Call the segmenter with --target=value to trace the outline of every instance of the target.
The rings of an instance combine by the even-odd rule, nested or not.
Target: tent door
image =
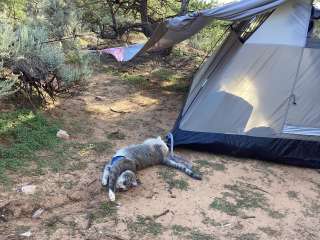
[[[283,129],[283,133],[311,136],[320,136],[320,71],[319,67],[320,63],[320,49],[304,48],[300,68],[294,88],[289,100],[289,105],[287,117]]]

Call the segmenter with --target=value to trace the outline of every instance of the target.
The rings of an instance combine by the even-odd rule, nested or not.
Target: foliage
[[[4,181],[7,179],[5,174],[6,170],[11,170],[15,171],[20,170],[20,168],[29,164],[31,160],[35,159],[35,151],[46,149],[51,149],[55,147],[59,144],[59,140],[55,137],[58,127],[54,124],[50,124],[41,114],[23,110],[9,113],[0,113],[0,139],[7,139],[6,142],[0,142],[0,181]]]
[[[112,202],[103,202],[105,203],[101,203],[100,207],[101,213],[104,216],[113,216],[117,214],[117,210],[118,210],[116,203]]]
[[[54,99],[55,95],[65,90],[74,84],[87,78],[92,73],[91,66],[93,57],[81,52],[79,41],[76,37],[79,26],[77,11],[73,11],[73,6],[69,1],[57,0],[51,0],[41,1],[36,0],[25,2],[23,9],[28,11],[31,17],[25,17],[25,21],[13,22],[9,20],[11,15],[7,14],[7,20],[0,20],[0,61],[3,61],[7,69],[10,69],[19,76],[18,83],[12,78],[3,78],[0,86],[2,95],[12,93],[18,90],[20,92],[30,100],[35,96],[40,98],[45,103],[48,96]],[[7,1],[3,3],[7,9],[12,2]],[[0,10],[2,15],[7,12]],[[7,90],[15,87],[12,92]]]
[[[126,81],[130,84],[138,87],[139,88],[144,89],[150,87],[150,83],[147,78],[143,75],[136,75],[125,73],[121,75],[121,78]]]
[[[232,216],[238,216],[245,217],[244,210],[256,209],[260,209],[264,211],[271,217],[277,219],[283,218],[284,214],[274,210],[270,208],[270,205],[264,193],[264,191],[251,184],[247,184],[242,182],[237,182],[236,184],[230,185],[226,185],[224,186],[228,191],[222,193],[223,197],[216,197],[212,203],[210,204],[210,208],[220,211]]]
[[[204,28],[197,34],[193,36],[189,39],[187,40],[190,46],[196,49],[202,50],[206,52],[213,51],[215,47],[219,46],[222,41],[221,41],[225,36],[224,34],[227,28],[228,24],[227,22],[219,21],[214,21],[214,22],[205,28]]]
[[[126,137],[127,136],[123,133],[119,131],[114,131],[116,132],[112,132],[107,134],[107,138],[111,140],[124,140]]]
[[[198,240],[213,240],[217,238],[212,234],[208,234],[204,233],[199,230],[195,228],[192,229],[184,226],[178,225],[174,224],[176,225],[172,225],[171,229],[174,236],[178,236],[180,240],[181,239],[185,239]]]
[[[10,182],[8,175],[12,170],[18,173],[36,175],[43,174],[45,170],[49,169],[57,172],[65,170],[74,171],[85,168],[87,163],[85,160],[92,154],[99,154],[111,152],[112,144],[108,141],[80,143],[74,141],[70,142],[66,141],[62,141],[55,136],[61,123],[47,118],[42,114],[38,112],[34,112],[22,109],[11,112],[0,113],[0,184],[6,184]],[[100,208],[107,214],[107,206]]]
[[[216,47],[220,45],[218,44],[221,43],[221,38],[223,38],[223,34],[226,30],[228,23],[223,21],[214,21],[208,26],[204,28],[197,34],[187,40],[190,46],[196,49],[202,50],[206,52],[213,51],[215,46]],[[190,10],[193,11],[197,11],[195,10],[210,8],[216,6],[219,2],[215,0],[211,1],[191,1],[190,4]]]
[[[196,170],[203,173],[204,174],[212,174],[217,171],[224,171],[226,170],[226,166],[222,163],[205,160],[198,160],[193,163],[195,163],[193,167],[194,169],[195,170]]]
[[[4,69],[3,64],[4,63],[0,62],[0,97],[3,96],[7,96],[13,94],[16,90],[15,91],[15,86],[18,81],[18,77],[10,72],[7,72],[5,68]]]
[[[182,2],[170,0],[163,0],[159,1],[155,0],[142,0],[136,1],[132,0],[126,1],[109,0],[92,2],[91,0],[77,0],[77,6],[83,11],[82,18],[82,23],[88,25],[89,29],[97,33],[104,38],[114,38],[119,37],[128,32],[142,32],[148,37],[151,35],[145,29],[155,30],[157,24],[167,18],[179,15],[182,7]],[[191,0],[187,7],[191,11],[207,8],[216,4],[216,1],[207,1]]]
[[[189,183],[185,180],[182,178],[178,179],[176,178],[177,172],[176,170],[170,168],[162,167],[158,173],[159,177],[160,177],[165,181],[168,186],[169,190],[173,189],[188,190],[189,188]]]
[[[75,6],[74,6],[72,2],[68,1],[60,0],[46,0],[46,6],[44,9],[44,14],[46,21],[46,26],[49,31],[51,38],[60,39],[66,36],[75,36],[79,28],[77,16],[77,11],[73,10]]]
[[[6,21],[2,22],[2,24],[0,20],[0,59],[5,59],[9,57],[14,53],[11,52],[15,50],[12,47],[12,46],[15,41],[15,35],[13,30],[13,26],[9,25]]]
[[[0,97],[3,96],[7,96],[12,94],[16,92],[16,90],[14,90],[14,86],[16,82],[16,80],[9,79],[7,80],[0,81]]]
[[[2,11],[6,13],[7,17],[12,19],[16,21],[17,20],[22,20],[26,17],[25,10],[26,3],[29,1],[25,0],[2,0],[0,3],[0,9],[2,9]]]
[[[6,0],[1,2],[0,16],[4,16],[0,22],[0,61],[4,61],[6,68],[15,68],[15,72],[19,77],[17,85],[11,78],[2,80],[1,90],[6,88],[6,94],[11,93],[8,89],[18,90],[31,99],[33,95],[39,96],[43,102],[48,96],[53,99],[59,93],[65,90],[74,84],[87,78],[91,73],[92,57],[82,52],[79,37],[83,31],[93,31],[103,38],[116,38],[130,32],[143,32],[146,36],[150,36],[150,31],[156,28],[157,24],[166,18],[179,15],[181,11],[183,2],[188,4],[185,9],[192,11],[210,7],[217,1],[201,1],[195,0],[178,2],[180,1],[164,0],[158,1],[154,0],[124,1],[111,0],[103,1],[79,0],[74,1],[60,0],[34,0],[30,1],[20,0]],[[189,45],[200,50],[208,51],[212,48],[212,44],[218,39],[224,30],[225,22],[218,22],[202,31],[188,41]],[[186,92],[187,86],[180,78],[171,78],[164,80],[163,89]],[[150,85],[150,81],[143,75],[132,76],[124,74],[122,78],[133,84],[145,87]],[[32,73],[33,65],[37,70],[37,74]],[[17,59],[22,59],[17,65]]]
[[[138,215],[135,221],[129,220],[127,223],[129,231],[139,235],[140,236],[144,236],[148,235],[157,236],[163,232],[164,228],[161,223],[157,223],[154,218],[150,217],[146,217],[144,216]]]

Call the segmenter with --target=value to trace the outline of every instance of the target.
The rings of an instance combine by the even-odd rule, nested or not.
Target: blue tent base
[[[224,154],[244,158],[252,158],[276,162],[278,163],[311,168],[320,168],[320,142],[291,139],[256,137],[241,135],[236,135],[216,133],[210,133],[186,131],[177,128],[172,131],[174,139],[174,145],[175,147],[179,146],[219,154]]]

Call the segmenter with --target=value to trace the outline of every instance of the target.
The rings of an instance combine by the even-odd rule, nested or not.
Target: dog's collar
[[[110,163],[111,166],[116,163],[116,162],[121,160],[122,159],[126,157],[123,156],[113,156],[111,160],[111,165]]]

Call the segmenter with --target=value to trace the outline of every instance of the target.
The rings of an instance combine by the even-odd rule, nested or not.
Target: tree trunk
[[[140,13],[142,26],[142,30],[144,34],[146,37],[150,37],[151,36],[153,31],[151,25],[150,21],[149,23],[148,10],[148,5],[147,0],[140,0]]]
[[[108,4],[112,20],[112,26],[115,33],[116,37],[119,37],[119,34],[117,21],[115,15],[114,8],[113,10],[113,5],[111,1],[108,1]]]
[[[186,15],[188,13],[189,3],[190,0],[181,0],[181,6],[179,15]]]

